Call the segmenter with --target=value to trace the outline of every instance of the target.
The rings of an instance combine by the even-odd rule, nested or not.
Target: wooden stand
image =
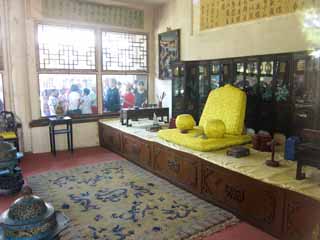
[[[275,140],[273,139],[270,143],[270,145],[272,153],[271,160],[267,160],[266,163],[267,166],[274,167],[279,167],[280,165],[278,161],[275,161],[275,148],[276,144],[277,144]]]

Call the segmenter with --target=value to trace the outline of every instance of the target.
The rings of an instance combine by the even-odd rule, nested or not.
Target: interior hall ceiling
[[[160,5],[168,2],[171,0],[119,0],[119,2],[134,3],[146,4],[151,5]]]

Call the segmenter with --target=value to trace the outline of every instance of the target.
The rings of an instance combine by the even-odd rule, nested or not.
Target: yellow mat
[[[196,128],[191,130],[187,133],[183,134],[177,129],[172,129],[162,130],[158,132],[158,136],[163,139],[167,141],[171,142],[190,148],[194,150],[206,152],[211,151],[217,150],[236,145],[239,145],[251,142],[251,137],[247,135],[242,135],[238,136],[232,135],[227,135],[223,138],[207,138],[203,136],[202,130]]]
[[[4,139],[4,140],[9,139],[13,139],[17,138],[16,133],[14,132],[0,132],[0,137]]]

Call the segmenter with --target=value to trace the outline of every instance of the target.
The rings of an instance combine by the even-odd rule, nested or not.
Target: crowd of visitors
[[[54,116],[58,114],[74,115],[98,113],[96,91],[85,87],[81,88],[78,84],[72,84],[70,88],[54,89],[47,89],[41,92],[41,108],[42,116]],[[103,108],[104,112],[117,112],[122,108],[143,107],[147,102],[147,93],[144,81],[135,81],[132,83],[121,84],[123,83],[113,78],[108,80],[106,85],[104,87]]]
[[[144,81],[136,81],[132,84],[133,83],[126,83],[124,87],[124,92],[121,82],[115,79],[111,79],[109,83],[106,87],[104,93],[104,112],[118,112],[121,108],[125,108],[142,107],[147,103],[147,92],[145,86]]]
[[[48,89],[42,92],[41,100],[42,106],[42,116],[53,116],[59,114],[65,114],[69,115],[80,114],[88,114],[97,113],[97,109],[96,94],[93,89],[83,88],[82,89],[76,84],[72,84],[69,90],[65,88],[59,90],[57,89]],[[57,113],[58,105],[62,112]]]

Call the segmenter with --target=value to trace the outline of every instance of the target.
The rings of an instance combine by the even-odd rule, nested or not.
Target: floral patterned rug
[[[72,225],[62,238],[63,239],[134,240],[153,240],[198,239],[226,228],[238,222],[235,216],[224,210],[206,202],[133,164],[125,160],[119,160],[93,165],[88,165],[56,172],[51,172],[29,177],[28,182],[35,194],[52,203],[56,209],[64,212],[72,220]]]

